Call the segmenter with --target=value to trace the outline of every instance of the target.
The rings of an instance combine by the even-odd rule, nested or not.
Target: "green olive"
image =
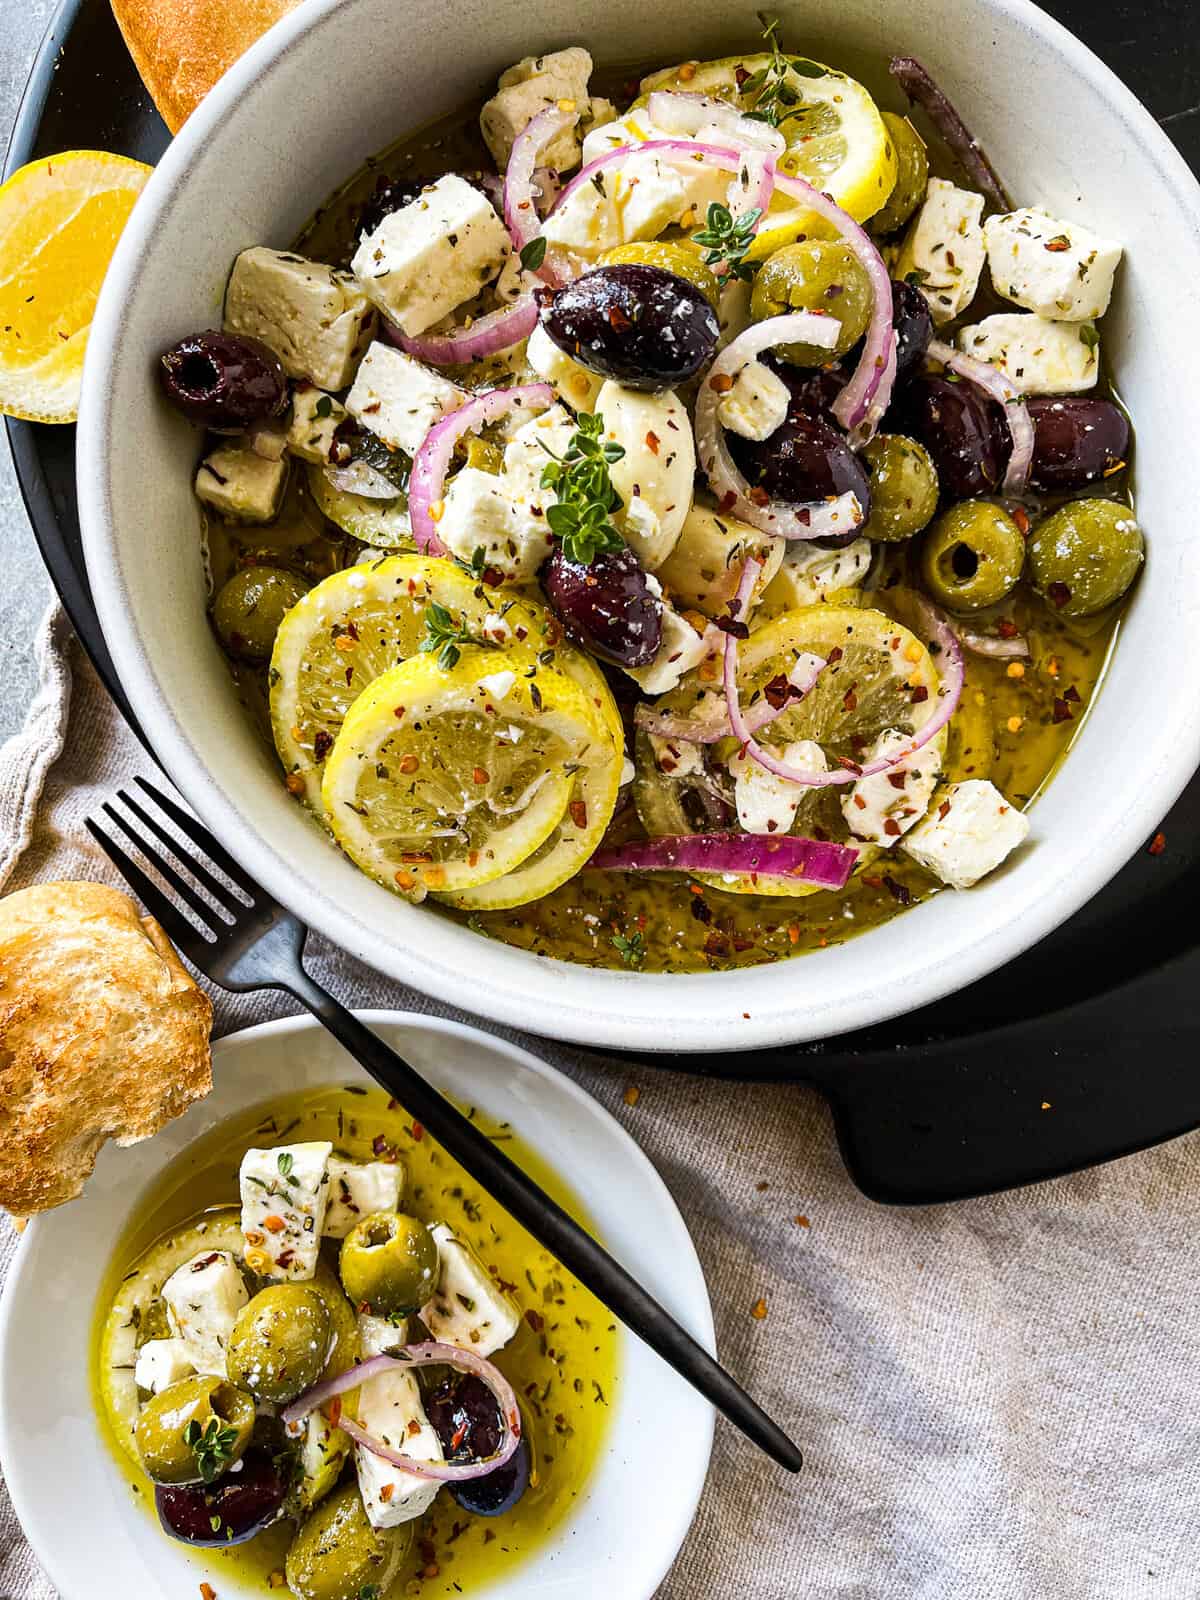
[[[605,252],[599,259],[598,265],[604,266],[628,263],[655,266],[684,279],[702,292],[715,310],[719,304],[721,291],[715,275],[704,262],[697,250],[685,243],[649,241],[624,244]]]
[[[300,577],[286,570],[263,566],[252,566],[236,573],[222,586],[213,605],[213,623],[226,650],[238,657],[249,660],[265,660],[270,656],[276,634],[284,616],[305,594],[308,587]]]
[[[1066,504],[1039,523],[1028,541],[1032,584],[1056,612],[1068,617],[1082,617],[1101,611],[1118,600],[1130,588],[1144,558],[1143,537],[1131,509],[1120,502],[1101,499],[1085,499]]]
[[[193,1376],[172,1385],[149,1401],[140,1414],[134,1435],[146,1474],[157,1483],[175,1485],[209,1481],[242,1456],[250,1442],[257,1415],[252,1397],[217,1376]]]
[[[893,189],[886,202],[867,224],[871,233],[881,235],[894,232],[907,222],[925,196],[929,172],[928,158],[925,145],[908,120],[890,112],[883,112],[882,117],[893,143],[897,160],[897,177]]]
[[[936,602],[958,611],[975,611],[996,603],[1010,593],[1020,579],[1025,559],[1025,540],[1015,520],[1002,506],[983,500],[963,501],[944,512],[931,527],[923,542],[920,557],[920,570],[925,589]]]
[[[280,1284],[263,1289],[238,1314],[226,1348],[229,1378],[266,1403],[284,1405],[317,1382],[324,1369],[331,1338],[331,1319],[326,1304],[318,1292],[301,1284]]]
[[[296,1533],[285,1560],[285,1575],[289,1589],[302,1600],[359,1600],[364,1594],[384,1594],[393,1581],[412,1544],[414,1525],[411,1521],[389,1530],[374,1529],[368,1520],[355,1482],[344,1484],[311,1513]]]
[[[378,1212],[361,1219],[343,1241],[340,1257],[340,1272],[346,1293],[353,1305],[382,1316],[414,1313],[429,1300],[437,1287],[439,1262],[436,1244],[425,1225],[413,1217],[393,1212]]]
[[[783,247],[767,258],[755,277],[751,300],[752,314],[756,322],[798,311],[824,312],[839,320],[839,335],[832,350],[809,344],[794,344],[781,347],[781,354],[789,361],[807,367],[827,364],[850,349],[863,334],[871,317],[873,298],[867,273],[848,246],[840,241],[809,240]]]
[[[939,491],[938,476],[931,457],[923,446],[910,438],[893,434],[879,434],[860,452],[870,467],[871,513],[862,533],[872,540],[889,542],[907,539],[927,525],[936,511]]]

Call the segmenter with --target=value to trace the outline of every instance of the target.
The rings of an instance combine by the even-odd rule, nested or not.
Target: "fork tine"
[[[144,808],[139,804],[128,790],[120,790],[118,796],[124,806],[164,845],[183,861],[189,871],[217,901],[217,909],[228,912],[231,918],[248,909],[232,895],[228,885],[218,880],[201,860],[188,853],[180,841],[176,839]],[[235,905],[227,904],[233,898]]]
[[[249,878],[210,831],[142,776],[137,776],[135,781],[196,846],[216,863],[219,868],[255,903],[262,903],[265,892]]]
[[[102,808],[110,820],[116,824],[156,871],[168,882],[185,905],[215,934],[231,924],[232,917],[222,915],[204,902],[171,862],[139,835],[111,803],[105,802]]]
[[[91,835],[151,914],[162,926],[176,947],[191,959],[193,952],[208,946],[210,942],[183,916],[163,892],[127,854],[92,818],[87,818],[84,823]]]

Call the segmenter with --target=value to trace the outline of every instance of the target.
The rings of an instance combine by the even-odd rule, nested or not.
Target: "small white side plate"
[[[33,1221],[20,1245],[0,1306],[0,1460],[20,1522],[63,1600],[174,1600],[193,1593],[211,1569],[161,1534],[153,1520],[136,1506],[96,1427],[89,1384],[89,1343],[96,1300],[112,1249],[149,1186],[191,1142],[231,1115],[268,1098],[326,1084],[364,1081],[361,1071],[321,1027],[307,1017],[269,1023],[215,1044],[213,1095],[151,1141],[128,1150],[105,1149],[83,1199]],[[568,1179],[607,1246],[710,1351],[713,1347],[712,1317],[701,1268],[681,1216],[653,1166],[614,1120],[568,1079],[524,1051],[465,1026],[412,1015],[367,1011],[362,1017],[440,1088],[512,1127]],[[610,1438],[585,1497],[551,1542],[506,1578],[486,1587],[487,1600],[580,1600],[604,1593],[649,1600],[671,1563],[693,1519],[712,1449],[712,1408],[632,1335],[624,1335]],[[221,1599],[246,1591],[221,1573]]]

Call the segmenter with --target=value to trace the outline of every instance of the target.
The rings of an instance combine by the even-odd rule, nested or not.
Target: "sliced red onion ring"
[[[514,142],[505,174],[503,203],[504,219],[516,250],[520,253],[540,232],[540,221],[534,193],[534,176],[540,155],[556,136],[578,123],[580,113],[551,107],[536,114],[517,137]],[[562,272],[548,255],[536,272],[547,283],[557,286],[562,280]]]
[[[647,112],[653,127],[668,134],[694,137],[704,127],[717,127],[749,148],[762,150],[778,158],[784,155],[787,147],[784,135],[768,123],[757,121],[746,116],[728,102],[698,93],[660,90],[652,92],[647,101]]]
[[[554,403],[554,390],[550,384],[537,383],[493,390],[475,397],[434,425],[423,441],[414,458],[409,490],[409,511],[413,535],[418,548],[424,555],[444,556],[447,552],[438,537],[432,507],[442,500],[446,478],[455,445],[464,434],[472,432],[518,408],[547,409]]]
[[[381,320],[382,331],[388,340],[414,357],[436,366],[467,364],[507,350],[529,336],[537,322],[537,307],[531,294],[525,294],[511,304],[448,333],[408,336],[385,318]]]
[[[722,350],[701,382],[695,405],[695,435],[699,462],[724,512],[738,517],[766,533],[790,539],[808,540],[851,532],[864,521],[863,509],[856,495],[849,491],[828,501],[792,504],[776,501],[761,504],[753,498],[752,489],[732,458],[718,414],[721,392],[713,381],[734,376],[763,350],[798,341],[831,349],[836,343],[839,325],[835,318],[810,312],[800,312],[755,323]]]
[[[324,470],[326,478],[335,489],[364,498],[378,500],[395,500],[401,492],[387,477],[365,461],[357,460],[341,466],[327,466]]]
[[[918,59],[900,56],[891,59],[889,71],[911,100],[922,107],[937,131],[958,159],[974,186],[1002,211],[1011,211],[1012,203],[998,175],[952,103]]]
[[[802,771],[785,762],[757,743],[741,711],[737,681],[738,650],[736,637],[727,634],[724,661],[724,685],[731,725],[746,752],[764,769],[781,778],[812,788],[851,783],[892,769],[927,744],[950,720],[961,696],[964,674],[963,656],[959,641],[942,618],[931,618],[934,641],[940,648],[939,670],[941,676],[940,705],[904,747],[894,754],[854,769],[839,768],[819,773]],[[744,566],[738,592],[729,609],[735,619],[742,613],[753,590],[762,563],[749,556]]]
[[[1035,434],[1033,422],[1023,398],[1010,381],[997,367],[968,355],[939,340],[932,340],[927,351],[928,357],[960,375],[977,386],[1003,407],[1005,420],[1011,437],[1012,448],[1003,484],[1003,492],[1019,496],[1026,488],[1034,452]]]
[[[859,853],[854,847],[789,835],[779,837],[730,832],[706,834],[672,835],[605,848],[597,852],[588,863],[590,869],[613,871],[659,871],[731,873],[778,877],[820,888],[839,890],[846,884]]]
[[[980,633],[951,618],[921,591],[909,591],[913,606],[924,628],[932,634],[940,624],[949,628],[965,650],[984,658],[999,660],[1030,659],[1031,651],[1027,638],[1019,633],[1007,638]]]
[[[390,1447],[349,1418],[339,1416],[335,1424],[360,1446],[415,1477],[440,1482],[461,1482],[489,1475],[507,1462],[516,1451],[523,1431],[518,1400],[506,1378],[492,1363],[470,1351],[439,1342],[431,1341],[404,1346],[397,1356],[379,1355],[311,1388],[282,1412],[282,1421],[289,1430],[325,1402],[387,1372],[429,1365],[448,1365],[479,1377],[495,1400],[505,1429],[500,1448],[494,1456],[475,1462],[435,1462],[419,1460]]]
[[[800,178],[776,172],[774,188],[801,201],[804,206],[831,224],[862,265],[872,286],[873,306],[858,367],[834,404],[833,413],[849,433],[855,447],[870,441],[890,401],[895,372],[892,283],[881,255],[867,233],[827,195]],[[673,162],[708,162],[735,173],[739,171],[746,154],[732,148],[693,140],[648,140],[639,144],[617,146],[584,166],[558,196],[555,211],[600,170],[636,152],[656,152]]]

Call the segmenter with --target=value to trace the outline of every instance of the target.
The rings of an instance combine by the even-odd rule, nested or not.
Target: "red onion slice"
[[[695,405],[695,436],[699,462],[724,512],[738,517],[763,532],[785,538],[806,540],[846,533],[860,526],[865,518],[858,497],[849,491],[830,500],[796,504],[774,501],[760,504],[731,456],[718,415],[722,390],[713,387],[714,381],[734,376],[762,351],[781,344],[804,342],[831,349],[836,343],[839,325],[835,318],[811,312],[800,312],[755,323],[722,350],[701,382]]]
[[[407,335],[385,318],[380,320],[383,334],[392,343],[414,357],[435,366],[465,364],[481,360],[510,348],[529,336],[537,322],[537,307],[531,294],[525,294],[511,304],[477,319],[472,323],[443,334]]]
[[[546,147],[563,131],[576,125],[579,119],[578,111],[565,111],[551,107],[534,116],[514,141],[504,180],[503,205],[504,219],[516,250],[520,253],[540,232],[540,221],[534,193],[534,177],[539,158]],[[548,284],[557,286],[564,279],[556,263],[547,257],[536,272]]]
[[[1023,398],[1010,381],[997,367],[968,355],[939,340],[932,340],[926,355],[974,384],[1003,407],[1005,420],[1011,437],[1012,448],[1003,484],[1003,491],[1010,495],[1020,495],[1026,488],[1033,457],[1035,434],[1033,422]]]
[[[983,658],[999,660],[1030,659],[1031,653],[1028,639],[1018,632],[1007,638],[980,633],[959,622],[953,621],[921,591],[909,591],[914,608],[921,620],[921,625],[932,634],[940,623],[950,629],[964,649]]]
[[[724,662],[724,684],[731,725],[742,746],[759,765],[776,776],[810,788],[849,783],[892,769],[931,741],[949,721],[960,699],[964,678],[963,654],[958,639],[942,617],[931,618],[935,642],[940,648],[940,705],[900,751],[862,767],[835,769],[821,773],[807,772],[794,768],[757,743],[741,711],[737,681],[737,639],[727,634]],[[729,609],[735,620],[744,611],[762,565],[750,556],[744,566],[738,592]]]
[[[732,832],[705,834],[673,835],[601,849],[589,860],[589,869],[612,871],[674,871],[688,873],[708,872],[777,877],[820,888],[839,890],[845,886],[859,854],[855,847],[788,835],[778,837]]]
[[[311,1388],[282,1412],[282,1421],[289,1430],[327,1401],[387,1372],[412,1369],[423,1365],[448,1365],[478,1377],[495,1399],[505,1429],[499,1450],[494,1456],[475,1462],[435,1462],[419,1460],[389,1446],[349,1418],[338,1416],[335,1424],[360,1446],[415,1477],[440,1482],[461,1482],[489,1475],[507,1462],[516,1451],[523,1431],[518,1400],[509,1382],[493,1364],[470,1351],[439,1342],[429,1341],[402,1347],[400,1354],[377,1356]]]
[[[698,93],[660,90],[651,93],[647,102],[647,112],[653,128],[668,134],[694,137],[704,127],[718,127],[747,148],[762,150],[778,158],[786,153],[786,139],[775,127],[746,116],[728,102]]]
[[[551,384],[535,383],[494,390],[474,397],[434,425],[426,436],[414,458],[409,490],[409,511],[413,535],[420,553],[432,556],[446,555],[446,549],[438,538],[432,508],[442,500],[446,478],[456,442],[466,433],[470,433],[518,408],[547,409],[554,403],[555,395]]]

